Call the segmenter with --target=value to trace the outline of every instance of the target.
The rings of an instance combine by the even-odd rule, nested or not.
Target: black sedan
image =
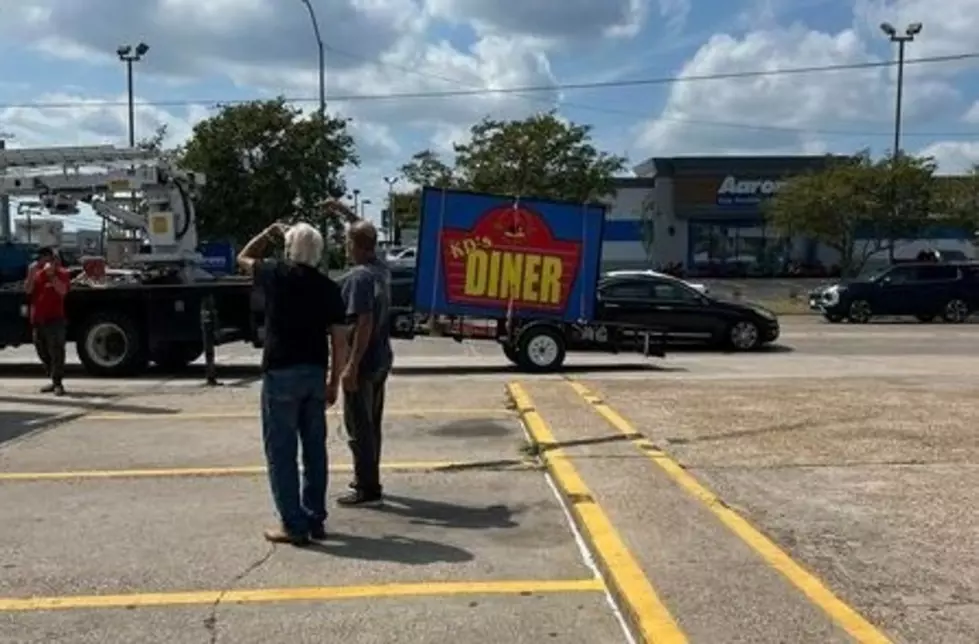
[[[774,313],[760,306],[745,302],[726,301],[704,293],[683,280],[650,271],[619,271],[606,275],[599,285],[599,298],[596,322],[641,326],[667,330],[669,343],[702,344],[744,351],[752,350],[776,341],[780,333],[778,318]]]

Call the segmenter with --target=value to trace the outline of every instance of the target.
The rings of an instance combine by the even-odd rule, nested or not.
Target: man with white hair
[[[236,259],[240,267],[254,276],[255,285],[264,295],[265,333],[262,363],[262,392],[261,396],[263,439],[272,496],[281,519],[281,527],[264,532],[269,542],[307,545],[310,539],[325,539],[327,468],[325,411],[337,398],[342,368],[346,361],[345,309],[339,286],[317,268],[325,248],[321,233],[308,224],[300,223],[290,227],[277,223],[268,227],[246,245]],[[285,260],[262,259],[272,242],[284,240]],[[300,484],[297,460],[299,442],[302,446],[302,480]]]

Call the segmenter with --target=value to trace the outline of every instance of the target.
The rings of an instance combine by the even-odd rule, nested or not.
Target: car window
[[[917,271],[915,267],[905,266],[900,266],[892,269],[881,275],[881,278],[886,279],[889,284],[903,284],[916,280]]]
[[[653,296],[655,300],[685,301],[687,302],[700,301],[701,297],[694,290],[676,282],[666,281],[658,281],[653,284]]]
[[[918,281],[944,281],[957,279],[958,275],[958,269],[954,266],[949,266],[935,265],[933,266],[919,266],[917,270],[917,277]]]
[[[617,281],[604,285],[601,289],[602,296],[608,299],[648,300],[652,295],[649,285],[646,281]]]

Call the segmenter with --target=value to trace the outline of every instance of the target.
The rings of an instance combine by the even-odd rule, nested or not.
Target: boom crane
[[[0,196],[27,196],[52,197],[89,203],[99,216],[128,228],[142,231],[152,251],[133,258],[140,263],[192,265],[200,264],[195,211],[191,193],[205,181],[202,175],[182,171],[156,153],[140,149],[109,146],[80,146],[0,150]],[[135,209],[123,205],[136,203]],[[5,218],[10,213],[0,213]]]

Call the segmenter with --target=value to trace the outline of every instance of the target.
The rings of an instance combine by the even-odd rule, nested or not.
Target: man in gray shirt
[[[344,418],[354,462],[354,481],[350,484],[351,492],[337,500],[342,506],[366,506],[379,504],[382,500],[382,487],[380,481],[381,431],[386,381],[393,363],[393,354],[390,341],[389,312],[391,297],[390,288],[391,278],[389,268],[376,256],[377,230],[369,221],[361,220],[352,225],[347,234],[347,251],[355,266],[342,278],[342,292],[348,318],[352,326],[348,359],[341,378],[344,395]]]

